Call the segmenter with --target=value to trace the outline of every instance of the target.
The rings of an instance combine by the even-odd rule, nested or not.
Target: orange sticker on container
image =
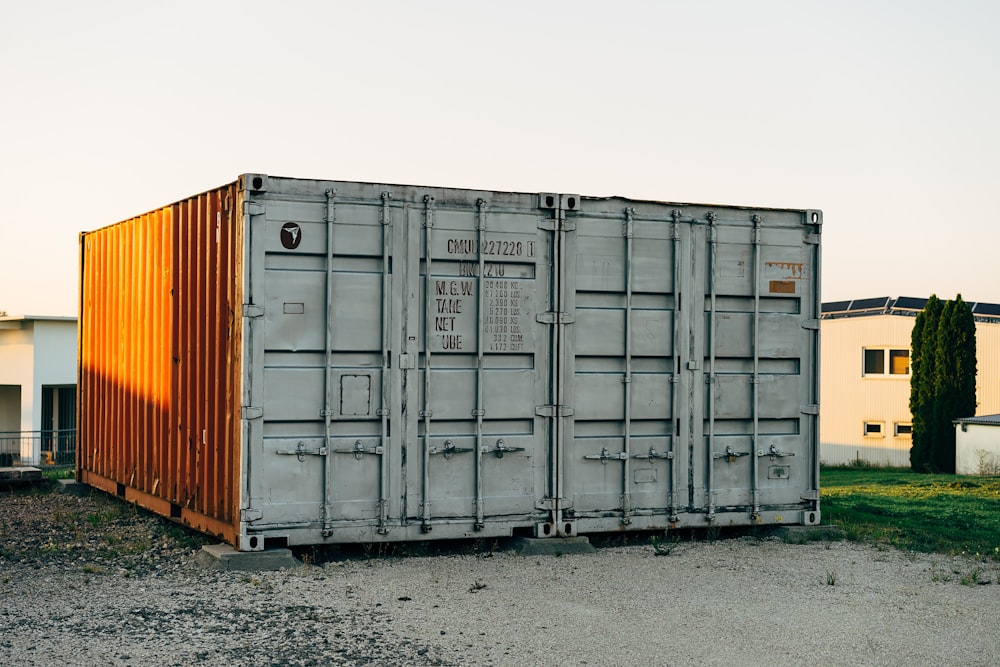
[[[794,294],[796,290],[794,281],[787,281],[771,280],[769,290],[771,293]]]

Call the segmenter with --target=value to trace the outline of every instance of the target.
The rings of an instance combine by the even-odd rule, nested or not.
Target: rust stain
[[[769,269],[775,269],[783,271],[787,274],[783,278],[794,280],[800,280],[804,278],[804,264],[800,262],[779,262],[771,261],[764,264]]]

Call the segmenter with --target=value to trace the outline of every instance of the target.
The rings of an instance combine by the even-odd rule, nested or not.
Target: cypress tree
[[[911,335],[911,377],[910,410],[912,417],[912,443],[910,455],[911,467],[915,472],[926,472],[931,466],[931,452],[934,435],[934,426],[932,404],[934,394],[935,368],[936,355],[934,351],[939,320],[943,305],[936,295],[931,295],[922,311],[917,315]]]
[[[949,417],[954,411],[954,403],[956,354],[952,342],[955,301],[945,301],[939,320],[933,346],[935,357],[935,371],[930,409],[932,414],[933,437],[930,443],[930,469],[935,472],[947,472],[946,468],[941,466],[950,441],[950,448],[954,451],[954,438],[953,429],[948,434],[950,423]]]
[[[974,415],[976,408],[976,354],[975,323],[971,309],[958,294],[954,301],[942,302],[933,294],[921,313],[917,316],[911,336],[911,380],[910,409],[912,417],[912,443],[910,457],[912,470],[920,472],[955,472],[955,432],[952,420]]]
[[[976,408],[975,384],[976,368],[975,322],[970,308],[958,294],[955,300],[946,303],[939,321],[936,345],[938,355],[935,366],[935,395],[933,408],[936,434],[931,446],[931,466],[935,471],[955,473],[955,432],[953,420],[960,417],[974,416]]]

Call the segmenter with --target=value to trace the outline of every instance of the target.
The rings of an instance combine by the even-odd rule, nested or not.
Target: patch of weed
[[[901,469],[857,469],[845,468],[824,468],[821,472],[822,505],[825,518],[842,528],[847,539],[871,542],[878,546],[923,552],[987,554],[993,560],[1000,560],[1000,548],[996,543],[1000,528],[1000,477],[970,479],[954,475],[921,474]]]

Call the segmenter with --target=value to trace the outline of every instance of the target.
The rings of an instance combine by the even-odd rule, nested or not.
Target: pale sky
[[[501,2],[59,2],[2,0],[0,28],[0,310],[29,315],[76,315],[78,234],[227,183],[246,171],[291,177],[640,198],[667,201],[824,210],[822,300],[908,295],[1000,302],[1000,186],[1000,1],[901,1]]]

